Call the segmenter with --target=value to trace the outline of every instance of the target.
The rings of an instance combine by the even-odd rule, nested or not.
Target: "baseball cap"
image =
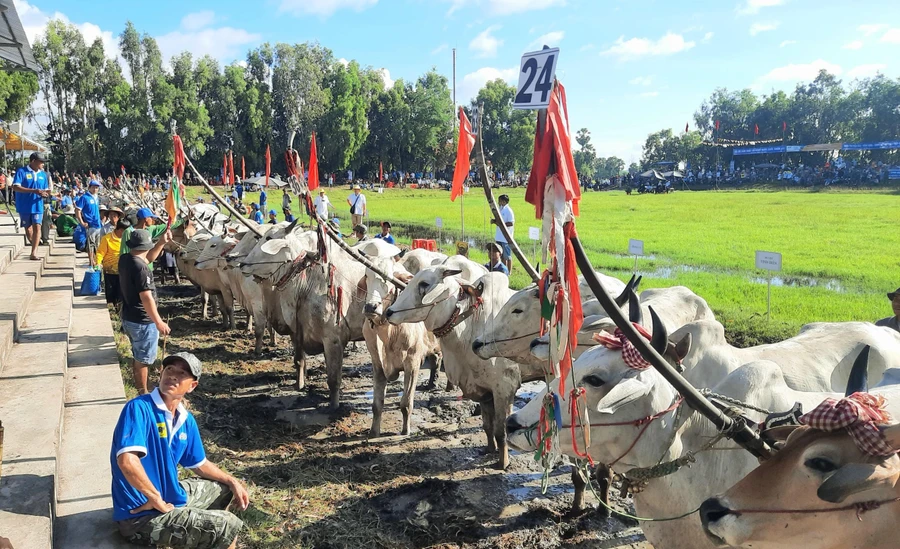
[[[102,184],[98,181],[92,179],[89,183],[89,187],[92,186],[97,186],[102,188]]]
[[[154,247],[149,231],[142,229],[138,229],[133,231],[126,244],[130,250],[137,251],[144,251],[149,250]]]
[[[202,369],[202,365],[199,359],[194,354],[187,352],[179,352],[168,356],[163,360],[162,365],[166,366],[178,361],[183,361],[188,366],[193,377],[197,380],[201,377]]]
[[[270,209],[268,213],[270,215],[277,215],[277,214],[276,210],[272,209]]]
[[[45,153],[40,151],[35,151],[37,152],[33,152],[30,156],[30,160],[38,160],[42,162],[46,162],[47,158]]]
[[[253,202],[252,201],[251,206],[254,209],[259,209],[259,207],[257,203]]]
[[[159,220],[159,217],[153,213],[151,209],[146,207],[138,209],[136,215],[137,219],[155,218]]]
[[[893,300],[899,293],[900,295],[900,288],[896,288],[898,289],[893,292],[887,293],[887,295],[888,299]]]

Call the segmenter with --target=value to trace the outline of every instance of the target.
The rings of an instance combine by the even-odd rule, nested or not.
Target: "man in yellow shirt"
[[[102,266],[105,283],[105,292],[107,304],[111,304],[117,307],[121,301],[118,264],[119,262],[122,237],[126,230],[131,227],[131,223],[125,218],[120,218],[113,231],[104,235],[101,239],[96,252],[96,258],[98,266]]]

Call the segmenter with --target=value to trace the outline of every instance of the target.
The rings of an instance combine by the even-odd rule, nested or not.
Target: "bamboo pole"
[[[263,237],[263,234],[258,227],[251,223],[240,213],[235,210],[232,205],[228,204],[203,177],[195,167],[185,152],[185,159],[188,165],[195,174],[201,183],[212,196],[234,216],[238,218],[249,230],[259,237]]]

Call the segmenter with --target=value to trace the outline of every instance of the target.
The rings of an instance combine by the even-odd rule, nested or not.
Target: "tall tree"
[[[588,128],[581,128],[576,135],[576,141],[580,147],[580,150],[574,152],[574,160],[577,173],[581,176],[590,178],[594,176],[596,171],[595,161],[597,161],[596,152],[593,146],[590,142],[591,137]]]
[[[512,103],[516,90],[500,78],[487,83],[478,93],[469,110],[471,119],[479,104],[484,104],[484,117],[482,123],[482,136],[486,157],[492,164],[495,170],[504,171],[510,170],[523,171],[531,166],[536,117],[533,111],[512,109]]]
[[[363,93],[359,65],[354,61],[345,66],[340,62],[335,62],[325,80],[325,85],[330,91],[331,99],[327,110],[318,126],[317,144],[323,168],[327,171],[340,171],[345,170],[364,143],[368,135],[366,120],[367,97]]]

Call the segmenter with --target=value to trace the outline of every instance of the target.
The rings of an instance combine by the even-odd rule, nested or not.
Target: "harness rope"
[[[855,510],[857,515],[857,519],[862,523],[862,515],[867,512],[875,510],[886,504],[894,503],[900,501],[900,497],[883,500],[876,500],[854,503],[835,508],[817,509],[745,509],[731,510],[731,514],[739,515],[744,514],[812,514],[836,512]]]

